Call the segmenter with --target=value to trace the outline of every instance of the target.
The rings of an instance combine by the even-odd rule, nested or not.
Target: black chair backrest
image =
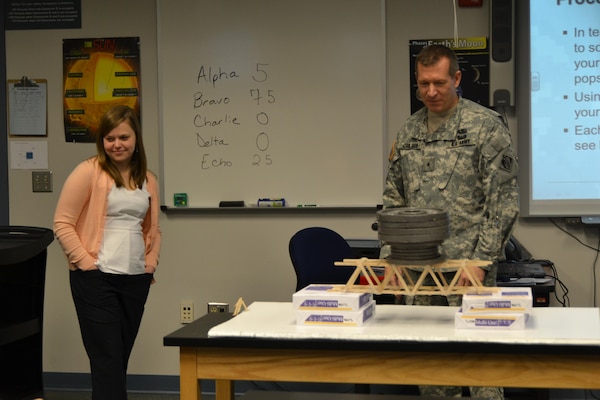
[[[337,284],[346,283],[354,271],[354,267],[335,266],[334,262],[349,258],[354,258],[352,249],[343,237],[333,230],[322,227],[311,227],[300,230],[291,237],[289,244],[289,252],[297,279],[296,292],[311,283]]]

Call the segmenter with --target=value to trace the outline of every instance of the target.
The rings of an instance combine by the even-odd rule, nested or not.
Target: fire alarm
[[[483,2],[483,0],[459,0],[459,7],[478,7],[482,6]]]

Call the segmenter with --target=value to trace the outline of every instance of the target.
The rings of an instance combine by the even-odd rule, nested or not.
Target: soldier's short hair
[[[449,48],[443,45],[433,44],[423,48],[417,56],[415,63],[415,73],[418,69],[417,68],[419,64],[425,66],[429,66],[434,65],[439,62],[442,58],[446,58],[450,60],[449,67],[449,75],[453,77],[459,69],[458,60],[456,54]]]

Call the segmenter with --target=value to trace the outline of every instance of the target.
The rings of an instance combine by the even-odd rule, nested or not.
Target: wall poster
[[[4,22],[6,30],[62,29],[81,29],[81,0],[4,0]]]
[[[47,80],[43,79],[37,79],[33,80],[24,76],[19,80],[7,80],[8,97],[8,132],[10,136],[47,136]]]
[[[63,71],[64,93],[63,103],[64,109],[65,141],[70,142],[94,142],[94,135],[97,130],[100,118],[107,110],[116,105],[126,105],[132,108],[140,119],[140,50],[138,37],[125,37],[121,38],[63,39]]]

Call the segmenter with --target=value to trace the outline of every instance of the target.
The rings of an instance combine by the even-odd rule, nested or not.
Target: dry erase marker
[[[285,207],[286,203],[284,198],[262,198],[258,199],[257,204],[260,207]]]
[[[318,207],[318,205],[316,204],[300,204],[296,207],[301,208],[305,208]]]

